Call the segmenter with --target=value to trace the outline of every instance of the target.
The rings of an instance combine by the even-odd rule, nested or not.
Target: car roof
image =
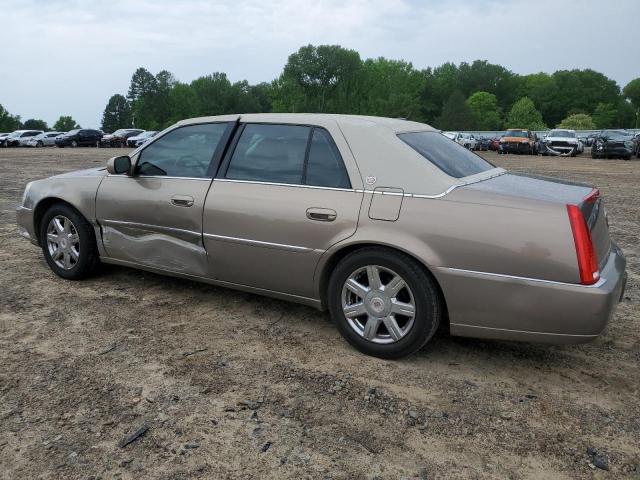
[[[406,193],[437,197],[443,195],[453,187],[472,182],[504,172],[504,170],[497,168],[464,178],[454,178],[449,176],[399,138],[397,134],[417,132],[441,132],[427,124],[394,118],[339,114],[299,113],[262,113],[260,114],[238,114],[195,118],[181,121],[172,128],[201,123],[239,121],[246,123],[273,123],[318,126],[328,130],[340,148],[343,155],[351,156],[355,163],[353,169],[349,166],[352,162],[346,162],[354,188],[363,188],[368,191],[378,188],[400,188]],[[357,176],[359,182],[353,182]]]
[[[340,123],[347,121],[354,124],[358,123],[364,126],[371,125],[375,125],[389,129],[396,132],[419,131],[429,130],[436,131],[436,129],[426,124],[410,121],[403,119],[358,115],[313,113],[252,113],[254,114],[224,115],[194,118],[180,121],[178,125],[184,125],[217,121],[228,121],[239,120],[243,122],[272,123],[281,123],[311,125],[320,125],[328,121]]]

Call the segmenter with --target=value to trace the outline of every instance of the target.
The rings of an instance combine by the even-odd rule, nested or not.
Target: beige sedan
[[[593,339],[603,331],[625,287],[625,258],[610,238],[605,208],[597,190],[588,185],[517,175],[496,167],[424,124],[387,118],[314,114],[250,114],[200,118],[179,122],[127,156],[113,157],[106,167],[70,173],[28,183],[17,216],[22,235],[41,247],[51,269],[64,279],[78,279],[94,272],[100,262],[138,268],[286,299],[329,310],[341,334],[363,353],[395,359],[416,351],[429,341],[441,324],[454,335],[558,343],[580,343]]]

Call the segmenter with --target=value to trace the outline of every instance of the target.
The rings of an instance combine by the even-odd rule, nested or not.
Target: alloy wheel
[[[48,251],[51,258],[57,266],[63,269],[68,270],[72,269],[77,263],[80,257],[80,243],[78,231],[70,219],[62,215],[57,215],[50,220],[47,227],[47,233],[46,238]]]
[[[374,265],[370,265],[356,269],[344,282],[342,292],[342,309],[349,326],[360,336],[374,343],[383,344],[395,343],[407,335],[410,331],[414,324],[416,309],[414,297],[406,281],[395,272],[385,267]]]

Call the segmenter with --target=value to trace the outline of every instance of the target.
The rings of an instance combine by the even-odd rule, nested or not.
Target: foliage
[[[596,128],[601,129],[605,129],[614,128],[618,112],[614,105],[607,103],[607,104],[600,102],[597,106],[592,116],[592,118]]]
[[[579,113],[578,114],[574,114],[567,117],[558,124],[556,128],[560,128],[576,130],[592,130],[596,128],[596,125],[589,114]]]
[[[53,127],[54,131],[67,132],[75,129],[82,128],[71,116],[60,116],[58,120],[54,123]]]
[[[123,95],[115,94],[109,100],[103,114],[102,123],[102,130],[106,132],[113,132],[121,128],[130,128],[132,125],[132,114],[129,102]]]
[[[16,116],[12,115],[0,104],[0,132],[11,132],[21,128],[20,116]]]
[[[71,116],[60,116],[53,126],[53,131],[67,132],[72,130],[82,128]]]
[[[499,129],[502,123],[497,102],[497,97],[493,94],[481,91],[473,94],[467,99],[466,103],[473,115],[477,130],[495,130]]]
[[[451,95],[443,108],[442,113],[435,123],[436,127],[443,130],[472,130],[476,128],[476,125],[473,113],[467,104],[464,95],[459,91],[454,91]]]
[[[25,121],[23,125],[23,129],[34,130],[38,130],[47,131],[48,127],[47,123],[43,120],[39,119],[29,119]]]
[[[532,100],[527,97],[524,97],[515,102],[506,119],[505,128],[518,128],[534,130],[543,130],[547,128],[543,121],[541,113],[536,109]]]
[[[635,78],[637,79],[632,80],[624,87],[623,92],[624,96],[629,99],[634,106],[638,109],[640,109],[640,78]]]

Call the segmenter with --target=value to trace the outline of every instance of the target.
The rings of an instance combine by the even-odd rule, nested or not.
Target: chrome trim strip
[[[133,176],[122,174],[108,174],[107,177],[115,177],[135,179],[138,178],[149,178],[168,179],[191,180],[211,182],[212,178],[210,177],[182,177],[170,176],[156,175],[158,176],[150,175],[133,175]]]
[[[322,190],[337,191],[383,195],[400,196],[412,198],[420,198],[433,199],[443,197],[455,189],[461,187],[477,183],[506,174],[506,171],[502,171],[494,175],[465,183],[453,185],[449,187],[443,192],[434,195],[392,192],[388,191],[382,191],[358,189],[351,189],[328,187],[314,186],[310,185],[292,184],[247,180],[243,180],[220,178],[213,179],[214,182],[221,182],[247,184],[266,185],[312,189]]]
[[[99,223],[109,226],[121,226],[127,228],[139,229],[147,231],[156,232],[176,233],[185,234],[193,236],[201,237],[201,232],[197,232],[188,230],[170,227],[132,222],[109,220],[99,220]]]
[[[448,267],[438,267],[438,268],[449,271],[481,276],[488,276],[508,279],[542,283],[554,285],[558,285],[585,288],[597,288],[602,286],[608,281],[604,278],[601,278],[595,283],[591,285],[587,285],[563,282],[549,280],[503,274],[484,272]]]
[[[552,336],[569,337],[590,338],[594,338],[600,336],[597,334],[575,334],[553,333],[547,332],[529,331],[499,328],[473,325],[454,323],[449,324],[453,327],[462,327],[476,329],[482,329],[487,330],[508,332],[513,333],[526,334],[545,335]]]
[[[358,192],[358,190],[342,188],[328,187],[316,186],[310,185],[292,184],[272,182],[255,181],[247,180],[241,180],[221,178],[215,178],[213,182],[240,183],[246,184],[269,185],[276,186],[293,187],[311,189],[328,190],[337,191],[354,192]]]
[[[204,233],[204,237],[212,240],[216,240],[255,246],[269,248],[306,253],[314,251],[314,249],[307,247],[298,246],[275,243],[234,237]],[[324,252],[324,250],[317,250],[320,252]]]

